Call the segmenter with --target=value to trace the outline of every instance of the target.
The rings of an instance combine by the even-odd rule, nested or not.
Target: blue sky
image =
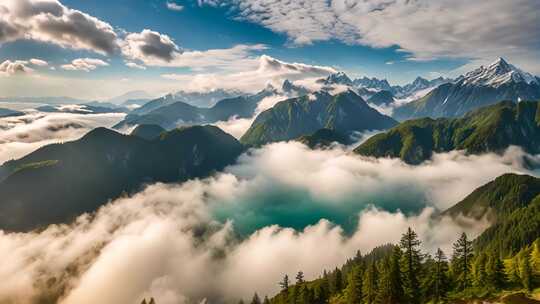
[[[264,54],[283,61],[330,67],[344,71],[354,77],[364,76],[387,78],[392,84],[404,84],[419,76],[430,78],[441,76],[453,76],[500,56],[517,60],[518,65],[530,67],[535,74],[540,70],[538,63],[538,48],[540,38],[525,31],[535,27],[535,16],[540,6],[532,0],[518,0],[511,7],[522,19],[511,21],[516,16],[504,9],[508,4],[506,0],[480,1],[475,4],[460,0],[453,3],[443,0],[429,2],[420,10],[401,0],[346,1],[342,0],[314,0],[308,4],[276,0],[175,0],[118,0],[110,1],[60,0],[8,0],[6,13],[0,15],[0,21],[31,34],[30,39],[21,34],[6,38],[0,37],[0,62],[18,62],[34,75],[28,82],[30,89],[24,89],[13,82],[21,77],[20,73],[5,73],[15,76],[0,85],[0,89],[12,95],[37,95],[44,94],[75,95],[76,91],[62,88],[61,83],[74,82],[68,87],[79,88],[83,97],[97,98],[137,89],[162,92],[186,86],[186,76],[216,74],[222,75],[257,68],[255,58]],[[23,2],[36,7],[41,3],[51,3],[62,8],[64,16],[71,17],[76,10],[81,12],[91,21],[96,19],[98,34],[114,34],[118,42],[112,42],[118,50],[105,51],[76,35],[86,35],[79,31],[68,39],[32,26],[32,17],[19,15]],[[151,39],[150,34],[142,31],[147,29],[162,39],[157,48],[168,47],[166,57],[148,56],[136,50]],[[481,15],[470,24],[455,24],[464,13],[501,8],[495,16],[498,25],[487,25],[491,17]],[[114,89],[101,83],[104,93],[92,93],[91,80],[122,83]],[[80,58],[98,59],[90,65],[86,62],[73,65],[72,61]],[[47,65],[33,65],[28,61],[33,58],[45,61]],[[127,41],[137,41],[127,51],[123,48]],[[100,22],[107,24],[110,28],[101,33]],[[52,22],[61,16],[50,15],[46,16]],[[217,55],[208,50],[224,50]],[[246,50],[233,49],[238,46],[246,46]],[[498,40],[497,31],[506,37]],[[133,63],[132,68],[125,66],[127,62]],[[174,4],[177,10],[169,9]]]

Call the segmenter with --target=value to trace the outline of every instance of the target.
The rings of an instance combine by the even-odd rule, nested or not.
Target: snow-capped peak
[[[325,84],[331,85],[332,84],[352,85],[352,82],[350,78],[343,72],[338,72],[327,76],[329,77],[325,80]]]
[[[511,82],[525,82],[529,84],[537,81],[537,79],[532,75],[508,63],[503,58],[499,58],[486,67],[483,66],[468,73],[464,76],[459,78],[459,83],[466,85],[478,85],[495,87],[496,88],[504,84]]]

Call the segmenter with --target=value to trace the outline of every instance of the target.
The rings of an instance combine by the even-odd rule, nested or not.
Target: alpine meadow
[[[0,304],[540,304],[540,4],[539,0],[136,0],[0,0]]]

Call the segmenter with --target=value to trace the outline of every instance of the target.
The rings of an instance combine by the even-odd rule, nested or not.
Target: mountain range
[[[150,102],[128,114],[125,119],[113,127],[117,129],[140,124],[151,124],[158,125],[166,129],[172,129],[178,126],[214,123],[218,121],[225,121],[232,117],[247,118],[253,116],[257,107],[258,103],[266,97],[276,94],[273,90],[265,89],[254,95],[245,95],[221,100],[210,108],[206,108],[196,107],[182,101],[178,101],[173,95],[168,95]]]
[[[433,153],[447,152],[453,150],[463,150],[469,153],[500,152],[512,145],[520,146],[529,153],[540,153],[540,109],[539,102],[518,102],[507,101],[472,111],[460,118],[441,118],[437,119],[427,118],[406,121],[391,129],[387,132],[378,134],[370,138],[354,150],[356,153],[367,156],[400,158],[410,164],[418,164],[431,158]]]
[[[486,67],[482,66],[458,78],[453,82],[440,85],[423,97],[419,99],[394,109],[394,118],[401,120],[422,117],[457,117],[473,109],[505,100],[510,100],[516,102],[523,100],[540,100],[540,80],[508,63],[504,59],[500,58]]]
[[[418,93],[434,88],[442,84],[452,82],[452,79],[440,77],[432,80],[428,80],[419,76],[411,83],[401,86],[397,85],[391,86],[386,79],[369,78],[367,77],[359,78],[352,80],[344,72],[339,72],[329,75],[327,78],[319,80],[318,82],[327,86],[338,85],[347,86],[356,91],[364,97],[369,98],[374,94],[381,91],[386,91],[400,99],[413,97]]]
[[[195,126],[164,132],[149,141],[137,136],[123,135],[114,131],[103,128],[94,129],[78,140],[71,142],[45,146],[20,159],[9,161],[0,166],[0,229],[19,231],[24,231],[56,223],[66,222],[83,213],[95,211],[109,200],[119,197],[123,193],[137,191],[144,183],[167,182],[179,182],[194,178],[204,177],[234,162],[243,150],[242,146],[235,138],[212,126]]]
[[[324,128],[334,130],[347,137],[354,131],[378,130],[387,129],[397,124],[395,120],[378,112],[369,106],[361,97],[351,90],[334,95],[324,91],[320,91],[312,94],[294,98],[279,102],[274,107],[259,114],[251,126],[241,139],[242,143],[251,146],[257,146],[272,142],[291,140],[304,135],[308,135]]]

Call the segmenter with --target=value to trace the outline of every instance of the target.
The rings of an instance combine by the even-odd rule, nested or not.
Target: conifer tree
[[[400,264],[402,253],[401,249],[396,245],[393,250],[392,255],[390,261],[390,278],[392,289],[392,294],[391,299],[395,302],[401,302],[404,296],[403,293],[402,279],[401,275]]]
[[[448,264],[446,256],[442,250],[439,247],[435,255],[434,283],[433,298],[436,304],[444,299],[448,290],[448,286],[449,284],[447,275],[448,271]]]
[[[537,282],[540,284],[540,239],[538,239],[533,243],[530,258],[530,264],[533,275]]]
[[[287,274],[286,274],[283,279],[279,284],[280,287],[283,292],[287,292],[289,288],[289,278]]]
[[[304,273],[301,271],[299,271],[296,276],[296,284],[303,284],[304,282]]]
[[[487,277],[486,265],[487,263],[487,256],[484,251],[476,257],[472,263],[472,272],[474,280],[473,281],[473,285],[480,288],[485,287],[488,282]]]
[[[462,233],[459,239],[453,245],[452,269],[454,273],[457,284],[458,289],[461,291],[470,286],[470,272],[471,264],[473,256],[473,252],[472,241],[470,241],[465,233]]]
[[[334,277],[333,284],[333,294],[336,294],[341,292],[343,288],[343,282],[342,273],[340,269],[338,268],[336,268],[333,276]]]
[[[402,275],[402,280],[403,290],[405,298],[405,302],[414,304],[419,303],[420,297],[420,284],[418,276],[419,276],[421,269],[422,256],[419,248],[421,243],[416,233],[409,227],[406,233],[403,234],[400,242],[400,246],[403,252],[401,259],[400,267]]]
[[[264,299],[263,304],[270,304],[270,301],[267,295],[265,295]]]
[[[390,259],[387,257],[379,262],[378,273],[377,290],[377,294],[375,299],[375,303],[385,304],[389,304],[398,303],[392,301],[392,285],[390,271]]]
[[[504,260],[504,265],[505,273],[509,283],[518,284],[520,284],[519,265],[519,263],[517,255],[513,257],[508,259]]]
[[[261,302],[260,298],[257,293],[255,293],[252,299],[251,304],[261,304]]]
[[[499,289],[503,287],[505,283],[505,278],[504,265],[497,252],[492,252],[488,257],[485,269],[486,272],[487,284],[495,289]]]
[[[363,297],[363,304],[374,304],[376,299],[377,291],[377,270],[373,261],[367,268],[364,275],[362,287],[363,287],[362,293]]]
[[[529,255],[526,249],[522,254],[520,254],[519,263],[519,267],[521,282],[522,286],[528,291],[532,291],[532,272],[530,264]]]
[[[363,270],[361,265],[355,265],[349,274],[347,287],[345,291],[346,300],[348,304],[354,304],[362,302],[362,292],[363,274]]]

